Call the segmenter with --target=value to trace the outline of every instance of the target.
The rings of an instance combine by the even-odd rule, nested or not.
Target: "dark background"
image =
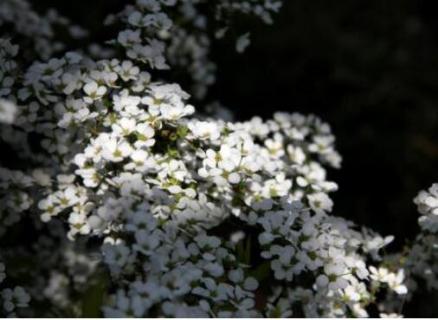
[[[239,19],[235,26],[243,31],[252,30],[252,44],[243,55],[236,54],[231,40],[213,44],[213,59],[218,65],[218,78],[207,99],[218,99],[234,112],[240,121],[256,115],[268,118],[276,111],[298,111],[304,113],[314,113],[330,123],[337,138],[337,147],[344,159],[342,170],[330,172],[329,178],[339,183],[340,190],[334,195],[335,213],[372,228],[384,234],[394,234],[397,240],[390,249],[398,250],[418,233],[416,208],[412,202],[419,190],[427,188],[438,179],[438,25],[436,1],[394,0],[390,1],[376,0],[370,1],[284,0],[285,5],[271,27],[251,20]],[[91,30],[93,35],[102,38],[107,37],[101,23],[108,12],[115,12],[127,2],[120,0],[68,1],[38,0],[33,5],[42,11],[49,3],[73,20]],[[438,307],[433,304],[438,300],[437,295],[426,293],[405,305],[406,316],[438,316]]]

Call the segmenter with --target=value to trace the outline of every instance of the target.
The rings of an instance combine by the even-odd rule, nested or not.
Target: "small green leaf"
[[[261,282],[267,278],[268,278],[269,275],[271,271],[270,263],[268,260],[260,265],[254,270],[250,272],[250,275],[255,278],[260,282]]]
[[[104,302],[107,290],[108,278],[107,274],[103,270],[99,269],[92,280],[90,285],[85,292],[83,296],[81,305],[82,309],[82,317],[92,318],[101,317],[101,308]]]

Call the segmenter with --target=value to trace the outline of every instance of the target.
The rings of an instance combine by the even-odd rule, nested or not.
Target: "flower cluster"
[[[48,98],[57,107],[51,112],[46,110],[35,127],[49,127],[54,120],[57,125],[54,130],[40,132],[46,137],[41,145],[52,158],[61,159],[50,193],[38,203],[43,222],[63,214],[70,226],[69,236],[72,240],[78,235],[97,235],[104,238],[103,261],[109,268],[118,292],[104,310],[107,315],[148,315],[151,308],[159,315],[218,315],[247,316],[259,314],[255,308],[254,293],[244,288],[257,288],[246,263],[238,263],[236,244],[222,243],[219,237],[209,236],[207,231],[233,220],[237,231],[250,227],[261,249],[260,258],[267,260],[276,280],[292,283],[305,275],[314,281],[309,288],[318,288],[313,310],[303,311],[309,314],[332,315],[346,314],[349,310],[357,315],[366,314],[363,306],[369,299],[364,280],[368,278],[366,259],[358,254],[359,249],[372,254],[382,247],[370,232],[362,234],[353,230],[350,223],[327,215],[333,204],[327,194],[336,189],[336,184],[326,180],[326,171],[322,164],[338,167],[340,162],[329,127],[314,116],[279,113],[266,123],[257,118],[239,124],[213,120],[203,121],[191,117],[195,109],[184,101],[189,97],[179,86],[154,82],[129,60],[105,60],[94,63],[78,55],[69,54],[64,58],[34,65],[25,76],[25,83],[32,86],[38,100],[22,102],[44,105]],[[71,73],[76,72],[75,82],[63,83],[64,75]],[[157,297],[145,296],[146,288],[156,287]],[[321,305],[337,305],[338,309],[327,308],[320,313]],[[133,284],[121,278],[136,278]],[[66,142],[78,148],[65,148]],[[359,296],[355,288],[366,293]],[[194,296],[203,297],[192,301]]]
[[[33,199],[29,193],[29,187],[34,183],[33,178],[23,174],[21,171],[12,171],[4,168],[0,168],[0,185],[1,195],[0,200],[2,203],[0,210],[0,235],[4,234],[7,228],[16,223],[20,220],[22,213],[29,209],[33,203]]]
[[[236,12],[248,14],[258,17],[268,24],[272,24],[273,22],[272,14],[277,13],[280,9],[282,5],[282,1],[276,0],[251,0],[243,1],[227,0],[222,2],[218,5],[219,9],[217,14],[220,16],[223,14],[229,15],[230,14],[235,14]]]
[[[197,98],[204,98],[208,89],[215,81],[216,64],[210,59],[211,40],[209,36],[212,22],[216,38],[223,38],[232,25],[233,17],[237,14],[241,14],[257,17],[267,24],[272,24],[274,14],[281,8],[282,2],[277,0],[227,1],[220,1],[214,3],[213,10],[215,15],[213,23],[201,8],[210,3],[205,0],[191,0],[143,1],[137,0],[134,5],[128,5],[116,18],[112,15],[108,17],[107,23],[121,20],[125,22],[126,28],[119,33],[115,43],[125,48],[130,59],[149,64],[152,68],[161,69],[168,69],[171,62],[172,69],[184,71],[192,81],[191,92]],[[236,40],[236,50],[241,53],[249,44],[249,33],[245,33]]]
[[[16,310],[18,309],[27,307],[30,301],[30,297],[26,291],[20,286],[16,286],[13,288],[3,287],[3,283],[7,282],[6,275],[6,269],[4,264],[0,261],[0,315],[3,316],[13,317],[16,316]]]
[[[56,33],[61,29],[65,29],[67,33],[73,38],[83,38],[87,34],[85,30],[76,25],[72,25],[68,19],[62,16],[55,10],[49,10],[44,16],[40,16],[36,11],[34,11],[28,2],[24,0],[2,0],[0,4],[0,27],[13,30],[13,34],[2,34],[3,37],[14,37],[16,42],[18,37],[23,37],[24,42],[28,42],[26,50],[22,53],[21,58],[28,59],[42,58],[46,59],[50,57],[55,53],[63,50],[64,44],[60,41],[56,39]]]
[[[405,295],[406,300],[412,299],[414,293],[422,286],[430,290],[434,290],[438,289],[438,252],[437,250],[438,242],[436,214],[438,189],[438,185],[434,184],[426,191],[421,191],[414,200],[421,215],[418,220],[421,231],[414,241],[412,245],[406,247],[402,252],[386,256],[384,263],[377,269],[373,267],[371,270],[371,278],[396,293]],[[378,305],[382,317],[389,317],[400,316],[400,307],[394,300],[388,297]]]
[[[436,233],[438,230],[438,184],[433,184],[428,191],[421,191],[418,195],[414,200],[414,202],[417,206],[419,211],[422,215],[419,219],[419,223],[422,229],[426,230],[432,233]]]
[[[258,117],[240,123],[205,116],[189,103],[190,95],[177,84],[158,78],[154,71],[183,66],[199,86],[192,93],[199,97],[213,80],[213,67],[208,61],[209,39],[206,32],[207,17],[198,10],[203,1],[179,0],[138,0],[113,18],[125,25],[111,44],[117,48],[108,59],[96,59],[83,53],[70,52],[21,68],[15,61],[19,48],[3,38],[0,53],[1,71],[0,106],[1,140],[12,148],[27,165],[22,168],[0,168],[0,200],[5,204],[0,211],[0,237],[21,223],[37,234],[30,248],[6,249],[5,257],[10,261],[17,252],[36,265],[28,291],[37,303],[49,302],[53,307],[49,314],[83,315],[90,311],[86,302],[73,300],[90,292],[99,298],[98,311],[109,317],[183,316],[240,317],[267,316],[368,316],[368,305],[377,303],[382,313],[395,313],[399,297],[406,297],[405,269],[380,257],[380,250],[392,241],[392,237],[384,237],[331,214],[334,205],[329,194],[337,190],[337,184],[327,179],[327,168],[340,168],[341,162],[330,126],[314,115],[278,113],[266,121]],[[280,1],[219,1],[216,19],[227,13],[241,12],[256,15],[268,23],[280,6]],[[28,304],[29,298],[21,288],[3,291],[4,309],[9,312]],[[433,196],[421,196],[418,202],[429,206],[422,209],[427,218],[433,214]],[[0,280],[5,277],[0,265]]]
[[[438,289],[438,227],[438,213],[437,209],[438,197],[438,184],[434,184],[426,191],[421,191],[413,201],[417,206],[418,210],[421,215],[418,221],[422,232],[418,235],[409,251],[404,256],[404,264],[410,275],[410,288],[412,292],[418,288],[420,283],[424,282],[427,288],[432,289]]]

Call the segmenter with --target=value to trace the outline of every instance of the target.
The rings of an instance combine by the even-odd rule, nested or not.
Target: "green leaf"
[[[82,298],[81,307],[82,305],[82,317],[92,318],[96,318],[101,316],[101,308],[104,302],[106,296],[107,290],[108,278],[107,273],[99,269],[98,272],[92,280],[90,285],[85,292]]]
[[[250,272],[250,275],[255,278],[260,282],[264,280],[268,277],[271,272],[270,262],[268,260],[260,265],[254,270]]]
[[[249,236],[246,241],[246,246],[245,251],[244,262],[249,265],[251,260],[251,239]]]

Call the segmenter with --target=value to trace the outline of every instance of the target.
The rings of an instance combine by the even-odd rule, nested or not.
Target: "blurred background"
[[[369,226],[383,234],[394,234],[397,240],[389,249],[398,250],[418,233],[417,212],[412,200],[421,189],[427,188],[438,179],[438,25],[436,1],[382,0],[367,1],[285,0],[283,8],[271,27],[256,21],[242,19],[236,22],[243,32],[251,30],[252,44],[243,55],[236,54],[233,41],[214,42],[212,59],[218,64],[217,81],[206,100],[218,99],[235,113],[238,120],[244,120],[256,115],[268,118],[277,111],[313,113],[330,123],[337,138],[337,147],[343,157],[342,170],[330,172],[330,178],[339,184],[340,189],[334,196],[335,203],[334,212],[363,225]],[[123,0],[66,1],[40,0],[33,5],[42,10],[50,4],[99,37],[106,37],[102,32],[102,21],[108,13],[117,11],[123,4]],[[433,316],[438,314],[437,297],[429,292],[405,305],[406,316]]]

